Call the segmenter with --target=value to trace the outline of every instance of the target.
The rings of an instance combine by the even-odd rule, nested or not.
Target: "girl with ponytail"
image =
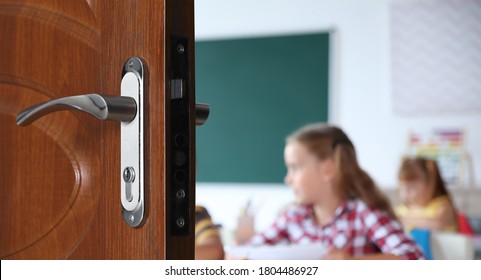
[[[399,192],[403,203],[395,209],[404,227],[408,231],[414,228],[421,228],[433,231],[438,231],[457,232],[457,214],[453,203],[445,185],[441,177],[439,169],[435,161],[427,158],[418,157],[416,158],[403,158],[399,172]]]
[[[424,254],[410,237],[406,235],[398,221],[390,204],[371,178],[358,164],[354,147],[347,135],[338,127],[322,124],[311,124],[295,132],[287,138],[284,155],[287,172],[284,182],[291,187],[296,197],[296,204],[287,210],[265,231],[253,237],[251,241],[252,245],[286,243],[303,244],[320,243],[328,249],[325,259],[424,259]]]

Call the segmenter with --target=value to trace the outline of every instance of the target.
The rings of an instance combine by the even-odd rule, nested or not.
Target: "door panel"
[[[78,246],[78,242],[86,233],[94,215],[94,208],[98,206],[100,178],[100,148],[97,143],[100,136],[100,128],[97,120],[69,112],[58,112],[42,118],[29,127],[18,127],[15,122],[16,115],[23,109],[34,104],[72,94],[100,90],[99,69],[92,71],[86,66],[98,60],[100,36],[92,27],[62,15],[68,6],[56,3],[49,9],[34,2],[22,5],[17,3],[1,4],[0,20],[2,28],[2,40],[10,44],[1,44],[0,102],[2,141],[0,152],[0,176],[6,178],[2,184],[2,202],[0,216],[5,225],[0,232],[0,258],[45,258],[49,259],[64,258]],[[70,7],[83,11],[76,18],[93,18],[91,11],[84,2],[79,1]]]
[[[0,150],[0,177],[5,178],[0,185],[0,219],[3,225],[0,230],[0,258],[25,259],[142,259],[193,258],[193,233],[171,240],[165,225],[168,219],[165,203],[169,198],[167,194],[169,141],[165,140],[170,130],[167,113],[169,109],[169,88],[164,81],[169,79],[168,45],[172,36],[181,36],[193,41],[193,5],[193,1],[124,0],[86,1],[14,1],[0,0],[0,31],[2,38],[0,45],[0,134],[2,138]],[[15,124],[15,117],[23,109],[42,102],[66,96],[94,93],[119,96],[122,68],[125,62],[131,55],[143,59],[146,73],[145,100],[145,178],[146,206],[145,223],[139,228],[131,228],[123,220],[120,199],[120,126],[118,122],[99,120],[82,112],[66,111],[52,113],[39,119],[28,126],[20,127]],[[169,13],[192,17],[188,19],[176,17],[179,21],[192,23],[176,31],[165,21]],[[188,179],[188,186],[194,196],[194,180]],[[195,101],[193,90],[187,103],[192,107]],[[191,116],[190,130],[194,131],[195,119]],[[193,197],[189,206],[189,215],[193,215]],[[194,143],[195,135],[191,133],[188,144]],[[189,168],[189,178],[193,178],[193,168]]]
[[[66,258],[65,252],[73,251],[78,241],[86,232],[90,223],[94,206],[98,200],[98,191],[93,186],[98,185],[98,178],[94,172],[100,169],[98,151],[88,132],[74,115],[63,114],[62,121],[52,121],[48,118],[43,119],[27,130],[16,125],[12,110],[21,110],[18,104],[9,104],[10,108],[0,108],[3,113],[0,115],[2,141],[0,175],[4,178],[3,183],[0,210],[0,219],[4,224],[1,231],[0,246],[0,256],[19,258]],[[16,85],[17,91],[14,87],[0,88],[10,93],[15,93],[16,98],[32,96],[36,93]],[[6,150],[7,147],[21,147],[13,154]],[[4,95],[0,95],[0,104],[4,105],[3,99]],[[57,250],[44,250],[54,246]],[[86,139],[80,143],[76,139]],[[44,166],[49,168],[38,168]]]

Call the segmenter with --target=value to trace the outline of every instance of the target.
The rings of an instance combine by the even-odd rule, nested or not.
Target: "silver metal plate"
[[[144,209],[145,205],[144,200],[144,117],[143,110],[144,106],[143,101],[144,86],[143,77],[143,65],[141,60],[136,57],[130,57],[124,65],[123,74],[121,84],[121,96],[127,96],[135,99],[137,106],[137,113],[135,117],[131,122],[121,122],[121,164],[120,173],[122,214],[125,222],[132,227],[137,227],[142,224],[144,216]]]

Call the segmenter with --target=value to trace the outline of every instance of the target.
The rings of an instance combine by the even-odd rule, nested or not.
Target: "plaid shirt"
[[[361,256],[378,253],[393,254],[406,259],[425,259],[422,251],[412,239],[406,235],[401,226],[397,221],[389,216],[386,212],[370,208],[361,200],[350,200],[338,207],[331,221],[323,227],[313,223],[313,206],[296,206],[289,209],[281,216],[264,232],[253,237],[251,241],[252,245],[287,243],[301,244],[320,243],[327,247],[334,247],[345,250],[353,256]]]

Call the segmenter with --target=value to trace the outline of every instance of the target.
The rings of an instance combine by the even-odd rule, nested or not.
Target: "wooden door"
[[[194,255],[192,216],[194,212],[194,145],[195,117],[193,61],[193,1],[185,0],[0,0],[0,238],[0,259],[192,259]],[[62,111],[51,113],[24,127],[17,126],[15,119],[20,111],[35,104],[66,96],[94,93],[119,96],[123,64],[132,56],[141,57],[145,68],[145,135],[145,191],[146,211],[143,225],[137,228],[130,227],[123,221],[120,197],[120,123],[113,121],[101,121],[86,113],[75,111]],[[188,113],[186,129],[188,133],[182,144],[187,146],[188,155],[185,180],[188,204],[184,202],[187,224],[180,233],[170,229],[176,214],[168,207],[179,206],[170,201],[172,187],[170,157],[172,125],[178,125],[172,119],[169,81],[179,74],[171,69],[176,57],[176,40],[184,41],[182,69],[187,90],[185,103]]]

